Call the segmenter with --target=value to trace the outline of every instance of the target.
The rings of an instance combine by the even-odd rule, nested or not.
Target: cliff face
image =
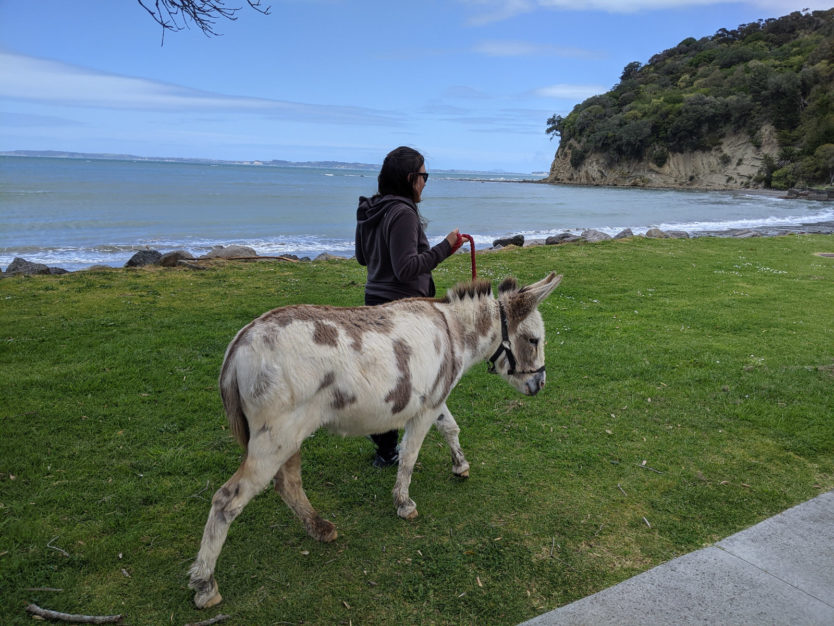
[[[753,180],[762,166],[764,156],[769,155],[775,159],[780,151],[773,126],[765,126],[761,132],[762,141],[760,147],[756,147],[746,133],[726,135],[718,146],[709,151],[697,151],[682,153],[670,153],[665,164],[660,167],[648,160],[629,160],[623,159],[611,162],[608,157],[600,153],[590,153],[580,167],[574,168],[570,163],[571,149],[575,146],[559,147],[545,182],[590,185],[726,190],[762,187]]]

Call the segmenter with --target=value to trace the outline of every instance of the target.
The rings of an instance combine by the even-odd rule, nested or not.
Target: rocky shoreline
[[[807,234],[834,234],[834,221],[830,221],[792,226],[772,226],[743,229],[733,229],[717,231],[700,231],[692,233],[684,231],[665,231],[655,228],[649,229],[644,235],[635,235],[630,228],[625,229],[613,237],[598,230],[590,229],[583,230],[580,234],[565,232],[543,239],[527,240],[521,235],[495,240],[492,251],[508,246],[529,247],[540,245],[561,245],[580,242],[591,243],[613,239],[623,239],[635,237],[641,237],[659,239],[684,239],[706,237],[718,237],[742,239],[756,237],[766,237]]]
[[[318,255],[314,260],[307,257],[300,258],[294,255],[272,256],[259,256],[253,248],[245,246],[231,245],[214,247],[205,255],[196,257],[184,250],[177,250],[165,253],[150,249],[139,250],[125,263],[124,268],[131,268],[147,266],[176,267],[187,267],[191,269],[200,270],[208,268],[207,261],[224,260],[254,261],[261,260],[278,260],[290,262],[309,262],[343,258],[325,253]],[[58,275],[72,273],[64,269],[30,261],[17,257],[4,271],[0,271],[0,278],[18,275],[38,275],[49,274]],[[118,269],[108,265],[94,265],[81,271],[97,271]]]
[[[716,237],[742,239],[757,237],[769,237],[806,234],[834,234],[834,221],[788,226],[773,226],[715,231],[700,231],[692,233],[684,231],[663,231],[654,227],[641,235],[636,235],[628,228],[613,236],[594,229],[587,229],[578,234],[566,231],[543,239],[527,239],[521,234],[495,240],[492,247],[478,252],[487,252],[500,250],[509,246],[528,247],[547,245],[564,245],[574,243],[594,243],[606,240],[639,237],[659,239],[684,239],[706,237]],[[215,246],[207,255],[195,257],[186,251],[180,250],[164,253],[151,249],[139,250],[124,264],[126,268],[153,265],[165,267],[185,267],[195,270],[207,269],[207,261],[224,260],[252,261],[275,260],[290,262],[314,262],[330,260],[348,260],[344,257],[323,253],[312,259],[308,257],[300,258],[294,255],[270,256],[260,256],[249,246]],[[16,257],[5,271],[0,271],[0,278],[22,275],[41,275],[46,274],[59,275],[71,273],[67,270]],[[95,265],[80,271],[112,270],[111,266]]]

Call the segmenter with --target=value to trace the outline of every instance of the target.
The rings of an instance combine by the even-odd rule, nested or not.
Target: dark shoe
[[[373,461],[373,466],[377,468],[383,468],[398,464],[399,459],[398,452],[395,450],[391,456],[384,456],[377,452]]]

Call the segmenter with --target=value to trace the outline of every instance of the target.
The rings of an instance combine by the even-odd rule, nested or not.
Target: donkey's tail
[[[227,353],[222,366],[219,383],[221,396],[228,422],[235,438],[244,450],[247,450],[250,436],[248,421],[243,409],[235,360],[232,353]]]

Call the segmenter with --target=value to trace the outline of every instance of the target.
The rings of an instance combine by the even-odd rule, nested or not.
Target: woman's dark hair
[[[424,164],[424,157],[417,151],[409,147],[402,146],[393,150],[386,156],[378,177],[378,195],[396,195],[414,199],[413,174],[419,171]]]

